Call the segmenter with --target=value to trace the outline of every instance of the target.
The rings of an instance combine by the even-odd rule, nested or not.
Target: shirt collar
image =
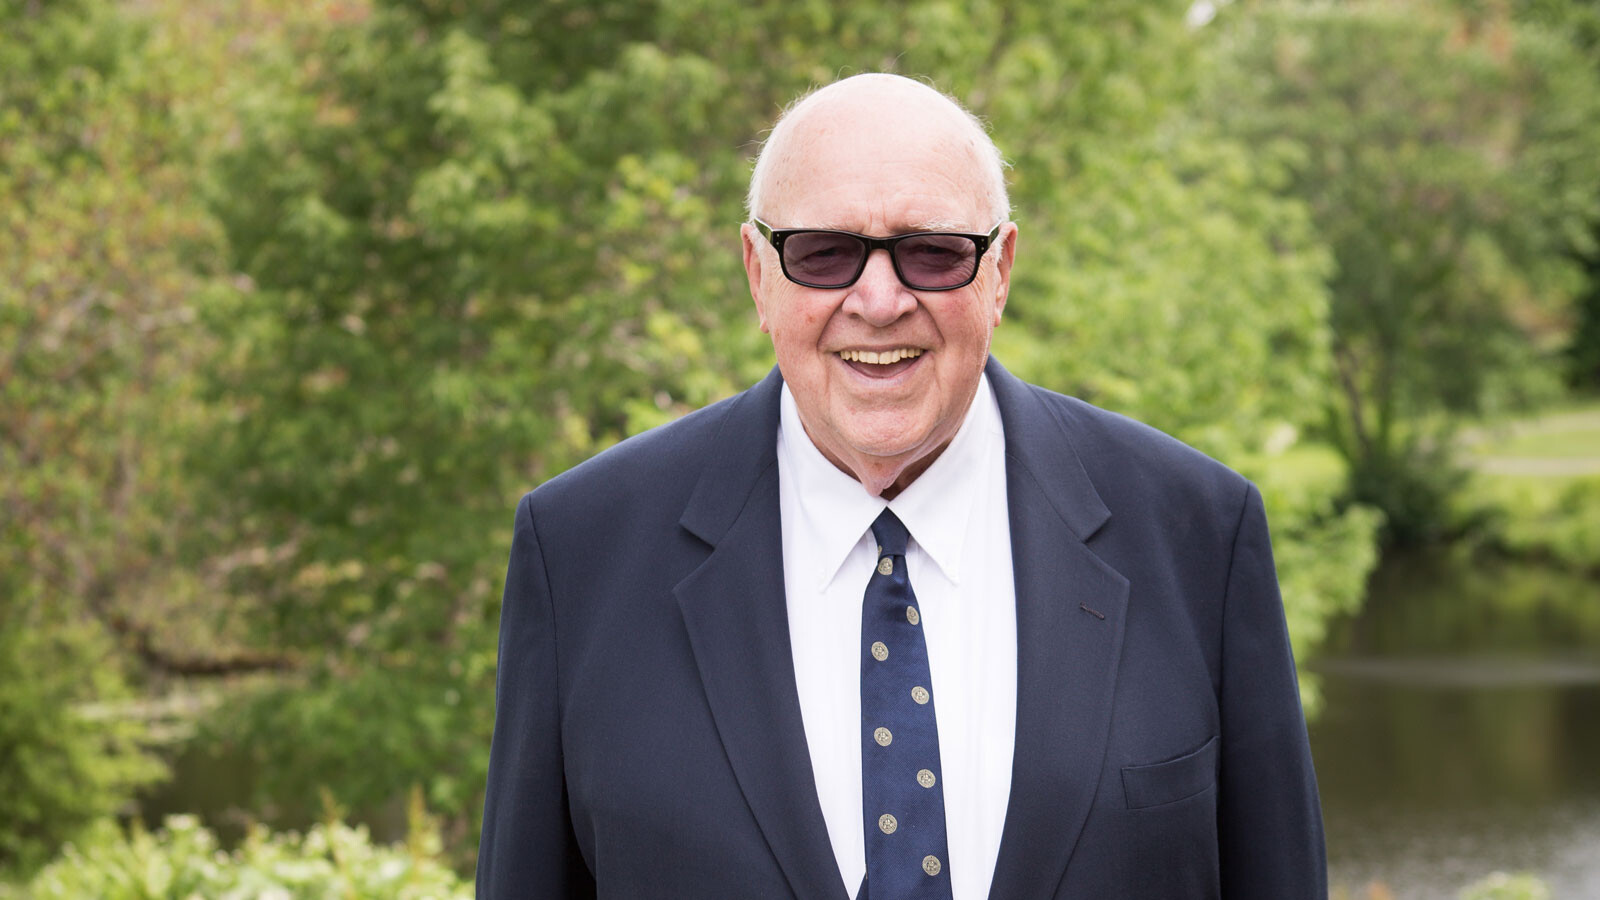
[[[799,526],[804,534],[798,545],[808,551],[810,559],[797,560],[816,582],[819,591],[826,588],[860,538],[886,505],[885,501],[867,492],[861,483],[829,462],[815,446],[804,430],[790,387],[785,382],[781,391],[778,454],[783,463],[782,476],[793,479],[795,497],[799,500]]]
[[[977,490],[995,444],[1004,445],[1001,422],[986,375],[981,375],[977,390],[957,435],[928,469],[890,502],[866,492],[861,483],[829,462],[806,435],[788,384],[781,389],[778,453],[784,462],[784,476],[795,478],[795,496],[800,499],[800,527],[806,532],[802,545],[811,549],[812,558],[801,563],[815,573],[819,590],[824,589],[836,576],[850,552],[885,507],[892,508],[915,540],[951,582],[958,583],[967,525]]]
[[[985,374],[980,379],[973,401],[957,434],[936,460],[914,481],[888,504],[918,543],[951,582],[959,585],[963,553],[974,503],[995,447],[1004,448],[1001,421]]]

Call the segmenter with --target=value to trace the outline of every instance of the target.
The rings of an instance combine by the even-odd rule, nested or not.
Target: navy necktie
[[[873,900],[901,900],[905,898],[951,898],[942,778],[930,670],[919,608],[906,571],[907,529],[887,507],[871,527],[879,547],[877,567],[866,589],[862,614],[861,690],[863,802],[867,875],[861,897]]]

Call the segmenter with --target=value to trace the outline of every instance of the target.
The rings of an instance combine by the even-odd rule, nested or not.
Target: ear
[[[743,257],[750,292],[758,314],[760,329],[763,333],[771,333],[765,315],[762,288],[762,279],[763,275],[761,247],[764,241],[753,225],[746,223],[741,226],[741,234]]]
[[[1008,297],[1012,265],[1014,261],[1018,229],[1014,222],[1007,222],[996,240],[1001,245],[997,266],[998,279],[995,288],[993,324],[999,326]]]

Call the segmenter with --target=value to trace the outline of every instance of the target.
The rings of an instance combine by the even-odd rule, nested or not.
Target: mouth
[[[863,375],[874,378],[889,378],[899,374],[915,366],[924,352],[923,348],[904,347],[881,350],[864,350],[848,349],[839,351],[835,354],[850,368]]]

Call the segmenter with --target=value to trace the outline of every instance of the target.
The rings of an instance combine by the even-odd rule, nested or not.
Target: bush
[[[1600,571],[1600,477],[1587,476],[1569,479],[1479,475],[1457,507],[1456,518],[1479,532],[1478,537],[1495,549],[1515,557],[1547,561],[1577,571]]]
[[[137,787],[162,775],[163,767],[142,749],[147,730],[140,723],[111,716],[90,716],[88,702],[105,708],[125,695],[126,689],[114,667],[104,665],[107,643],[95,628],[57,621],[42,605],[3,597],[4,580],[0,580],[0,869],[24,875],[53,856],[62,842],[73,838],[90,822],[113,813]]]
[[[1412,449],[1400,454],[1375,456],[1354,461],[1351,466],[1348,488],[1349,500],[1383,511],[1384,517],[1381,539],[1385,546],[1409,547],[1438,542],[1448,536],[1450,499],[1459,493],[1467,482],[1468,472],[1450,458],[1448,450],[1442,445],[1433,449]]]
[[[1461,900],[1550,900],[1551,894],[1548,888],[1540,879],[1528,874],[1508,875],[1499,871],[1463,889],[1460,895]]]
[[[304,835],[292,832],[273,834],[259,827],[252,830],[238,849],[230,853],[220,849],[215,835],[190,816],[172,816],[154,834],[137,825],[126,831],[104,821],[83,845],[68,844],[60,858],[43,870],[20,891],[0,887],[0,900],[83,900],[189,900],[206,897],[215,900],[413,900],[469,900],[472,887],[441,862],[438,833],[432,827],[414,822],[410,840],[403,844],[374,847],[364,827],[353,827],[334,821],[314,827]]]

